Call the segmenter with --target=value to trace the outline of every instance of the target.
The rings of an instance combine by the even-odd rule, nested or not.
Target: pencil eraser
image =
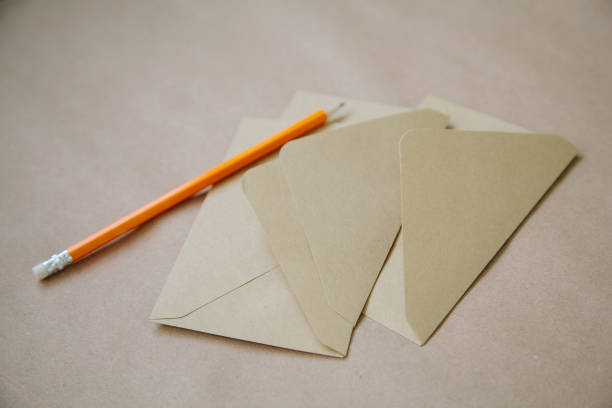
[[[42,262],[33,267],[32,266],[32,271],[38,280],[41,280],[48,276],[47,272],[47,268],[45,264],[45,262]]]
[[[53,274],[60,271],[70,264],[71,264],[73,260],[71,256],[67,250],[66,250],[58,254],[53,255],[47,260],[33,267],[32,271],[39,281],[40,280],[44,279]]]

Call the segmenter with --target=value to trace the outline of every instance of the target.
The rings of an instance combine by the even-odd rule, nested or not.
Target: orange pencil
[[[125,233],[135,228],[188,198],[205,188],[227,177],[279,148],[288,141],[302,136],[324,124],[332,113],[344,106],[344,102],[333,108],[314,112],[296,123],[196,177],[121,218],[82,240],[70,246],[61,253],[53,255],[47,260],[33,267],[32,271],[37,278],[41,280],[63,269],[67,266],[83,258],[97,249]]]

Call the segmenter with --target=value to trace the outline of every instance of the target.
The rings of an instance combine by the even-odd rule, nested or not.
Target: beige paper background
[[[610,138],[612,7],[608,1],[472,2],[322,2],[261,4],[133,1],[124,2],[3,0],[0,4],[0,255],[0,374],[2,402],[48,407],[183,406],[370,406],[384,402],[391,407],[473,406],[606,407],[612,402],[612,279],[610,274],[612,231],[612,142]],[[39,285],[28,269],[43,258],[215,164],[223,156],[242,116],[277,118],[297,87],[402,106],[416,106],[426,94],[438,95],[535,131],[561,134],[578,147],[582,156],[557,184],[423,349],[365,317],[357,327],[347,360],[319,357],[152,324],[147,318],[203,200],[196,197],[77,266]]]

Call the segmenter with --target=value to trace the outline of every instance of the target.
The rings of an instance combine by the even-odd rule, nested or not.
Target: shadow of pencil
[[[181,203],[134,229],[125,233],[77,262],[69,266],[64,270],[38,282],[43,286],[51,285],[81,273],[85,269],[93,266],[105,261],[107,257],[116,256],[117,251],[127,250],[132,245],[138,242],[137,239],[151,230],[156,223],[168,216],[179,211],[188,211],[194,207],[199,208],[206,195],[209,190],[204,190],[189,198]]]
[[[446,321],[463,299],[472,289],[489,271],[503,254],[516,234],[521,229],[528,219],[532,216],[561,181],[565,179],[567,176],[583,158],[578,154],[570,163],[538,201],[534,207],[530,211],[487,264],[480,274],[477,277],[442,320],[423,345],[424,346],[429,343],[430,339],[433,337]]]

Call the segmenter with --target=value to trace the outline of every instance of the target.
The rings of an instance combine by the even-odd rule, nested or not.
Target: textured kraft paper
[[[319,354],[338,356],[337,352],[319,343],[315,338],[298,306],[288,291],[275,258],[271,254],[266,238],[259,222],[241,190],[240,180],[243,170],[215,186],[208,194],[149,318],[160,323],[265,344]],[[283,120],[280,125],[270,121],[256,120],[244,120],[238,130],[236,138],[226,156],[230,157],[291,123]],[[364,117],[370,118],[383,114],[384,110],[380,104],[347,100],[357,110],[341,115],[338,121],[331,122],[321,130],[350,125]],[[345,99],[330,97],[326,102],[331,105]],[[391,107],[389,111],[396,112],[402,109]],[[345,354],[347,347],[340,347]],[[272,160],[275,154],[264,160]],[[366,111],[367,115],[357,114]]]
[[[474,1],[346,1],[262,2],[0,0],[0,219],[2,267],[0,271],[0,384],[0,406],[49,408],[288,407],[490,408],[495,407],[609,408],[612,404],[612,250],[612,142],[609,117],[612,110],[612,3],[608,0]],[[222,161],[242,117],[278,118],[297,88],[416,108],[425,95],[434,94],[537,132],[559,134],[579,148],[580,153],[422,349],[366,316],[356,326],[348,358],[340,361],[153,323],[147,319],[205,198],[196,196],[99,252],[41,283],[34,281],[31,266]]]
[[[401,136],[407,129],[422,128],[443,129],[446,125],[448,117],[432,110],[426,109],[393,115],[322,133],[288,143],[281,150],[279,158],[287,184],[293,195],[296,212],[304,229],[326,296],[331,307],[348,321],[354,324],[359,316],[391,246],[399,229],[398,207],[399,199],[399,167],[397,146]]]
[[[215,185],[207,196],[152,312],[150,318],[159,323],[286,348],[333,356],[339,355],[318,342],[288,289],[275,259],[269,250],[263,231],[242,191],[240,178],[246,169]],[[235,139],[226,156],[230,157],[281,129],[287,125],[261,120],[244,120],[239,128]],[[276,152],[265,159],[270,160],[276,157]]]
[[[364,310],[364,314],[418,344],[423,344],[423,340],[414,331],[407,318],[406,311],[404,267],[404,259],[402,250],[403,240],[401,232],[395,242],[380,273]],[[485,114],[445,100],[437,97],[428,96],[419,104],[419,108],[430,108],[444,113],[449,116],[449,126],[458,129],[507,131],[512,132],[527,132],[525,129]],[[281,117],[286,121],[295,120],[322,104],[332,104],[338,97],[301,91],[294,96]],[[367,109],[354,108],[356,114],[366,117],[373,112],[384,112],[387,108],[391,114],[396,108],[378,104]]]
[[[441,320],[478,275],[484,266],[468,268],[461,278],[448,271],[440,271],[436,281],[434,274],[416,274],[408,272],[415,270],[409,262],[404,262],[404,234],[408,233],[418,241],[418,233],[415,238],[410,231],[403,228],[392,248],[373,290],[364,313],[420,345],[424,344]],[[426,97],[418,107],[435,109],[450,116],[450,127],[458,129],[485,130],[494,130],[510,132],[527,132],[523,128],[493,117],[435,97]],[[506,196],[514,191],[521,191],[530,198],[531,208],[550,186],[575,155],[575,149],[560,140],[559,145],[568,147],[565,151],[552,150],[561,156],[562,168],[556,160],[560,157],[551,157],[544,154],[539,155],[542,166],[549,165],[556,176],[551,178],[550,173],[534,171],[521,187],[509,182],[513,180],[499,180],[502,187],[508,181],[508,188],[514,188],[502,198],[509,203],[514,203],[513,197]],[[303,111],[290,104],[283,116],[286,121],[325,100],[316,95],[303,92],[298,94],[294,100],[303,101]],[[492,240],[495,251],[488,248],[489,260],[508,237],[508,229],[513,231],[528,212],[523,206],[522,217],[517,221],[516,217],[510,221],[510,226],[501,232],[503,239]],[[445,159],[440,161],[433,151],[424,157],[419,149],[414,149],[412,153],[426,161],[432,161],[440,168],[444,168]],[[444,260],[445,251],[433,245],[431,251],[416,251],[423,256],[428,256],[434,259]],[[501,154],[504,146],[491,146],[488,153],[495,157]],[[450,229],[442,234],[452,242],[457,238],[457,231]],[[505,213],[499,213],[493,223],[500,223],[509,219]],[[409,203],[411,191],[402,185],[402,193]],[[488,196],[483,196],[481,202],[482,208],[488,208]],[[431,186],[435,186],[435,180],[423,177]],[[441,202],[454,203],[454,198],[444,198]],[[446,282],[448,286],[439,285],[436,290],[434,282]],[[416,211],[413,218],[422,220],[421,215]],[[537,181],[539,188],[535,191],[530,190]],[[490,173],[494,169],[481,169],[486,173]],[[464,181],[457,180],[455,184],[461,186]],[[533,138],[538,139],[543,136],[534,134]],[[419,280],[423,280],[423,287],[419,285]],[[515,157],[517,163],[521,162],[519,157]],[[455,260],[449,259],[445,261],[451,263]],[[512,136],[520,139],[521,135]],[[433,284],[427,278],[434,280]],[[517,202],[516,206],[523,204]]]
[[[364,314],[418,344],[423,344],[423,339],[418,337],[407,319],[406,308],[403,245],[403,234],[400,233],[381,272],[364,311]],[[513,132],[528,132],[525,129],[502,120],[446,100],[428,95],[419,105],[419,108],[430,108],[449,115],[449,126],[456,129],[473,130],[487,130]]]
[[[329,307],[321,287],[319,277],[311,273],[316,267],[309,251],[295,251],[296,248],[308,248],[308,243],[303,233],[303,229],[295,215],[295,207],[286,204],[292,200],[291,193],[282,174],[279,161],[275,160],[269,163],[263,164],[246,173],[243,179],[244,190],[251,204],[257,212],[258,217],[270,237],[269,242],[287,280],[288,287],[298,302],[303,313],[316,337],[320,342],[341,354],[346,354],[354,326]],[[270,197],[276,198],[270,201]]]
[[[318,338],[326,345],[345,354],[352,330],[399,229],[399,157],[396,150],[401,136],[409,128],[443,128],[447,122],[447,117],[429,109],[388,116],[325,132],[288,143],[282,148],[278,162],[257,167],[246,173],[243,181],[245,192],[267,233],[271,247],[287,278],[291,288]]]
[[[403,135],[400,145],[402,216],[405,304],[406,317],[419,344],[423,344],[488,263],[577,154],[576,148],[559,136],[547,134],[443,130],[412,130]]]
[[[220,184],[217,192],[211,192],[212,204],[205,204],[196,222],[151,316],[158,322],[271,345],[323,354],[346,354],[350,337],[349,327],[340,321],[336,327],[327,320],[324,329],[315,330],[315,335],[333,350],[322,345],[302,333],[308,332],[303,319],[281,316],[265,317],[265,309],[247,308],[236,319],[225,305],[256,304],[262,295],[251,287],[263,288],[261,282],[251,284],[253,280],[268,273],[280,279],[279,269],[266,243],[260,226],[238,190],[238,178]],[[366,212],[351,214],[352,204],[365,193],[354,187],[354,180],[364,179],[368,175],[383,174],[378,182],[386,181],[393,185],[393,177],[373,170],[383,168],[376,164],[389,162],[368,156],[370,148],[362,148],[362,157],[353,158],[353,168],[337,160],[342,148],[329,143],[324,133],[288,143],[280,157],[285,177],[291,180],[292,175],[307,188],[293,187],[295,213],[308,218],[301,220],[314,256],[314,265],[328,269],[319,272],[325,298],[352,328],[359,314],[380,268],[373,266],[383,261],[388,253],[386,241],[375,235],[374,243],[382,245],[378,251],[372,249],[367,240],[354,240],[366,246],[354,245],[337,234],[359,235],[345,226],[352,225],[367,231],[384,226],[377,217],[368,217]],[[403,232],[388,257],[365,313],[417,343],[423,344],[458,297],[478,274],[474,271],[471,280],[457,281],[455,291],[446,290],[438,308],[423,307],[408,311],[411,300],[397,293],[403,285],[405,294],[419,285],[397,277],[407,273],[408,265],[396,259],[403,239]],[[521,130],[507,123],[431,96],[422,105],[438,106],[443,111],[454,114],[452,126],[485,127],[497,126],[502,129]],[[342,98],[299,92],[288,107],[287,111],[305,112],[313,110],[311,106],[325,104]],[[237,140],[228,154],[233,154],[274,129],[269,121],[260,134],[244,126],[238,132]],[[357,111],[342,116],[339,123],[350,124],[349,118],[356,120],[362,115],[382,113],[385,106],[376,104],[372,108],[355,103]],[[380,209],[389,206],[382,214],[392,214],[398,204],[384,197],[374,208]],[[273,308],[287,313],[298,310],[284,292],[278,296],[293,307]],[[327,160],[316,162],[317,152],[328,152]],[[396,154],[397,143],[387,149],[386,157]],[[343,304],[347,292],[359,300]],[[431,318],[432,310],[447,310],[442,316]],[[288,321],[294,322],[284,332],[277,329]],[[306,297],[303,292],[298,298],[303,310]],[[405,316],[398,312],[402,299]],[[337,169],[321,165],[339,163]],[[284,254],[277,250],[275,259],[280,259]],[[297,150],[299,146],[312,147],[303,151]],[[374,195],[363,203],[375,202]],[[241,141],[247,134],[251,135],[249,141]],[[343,277],[334,276],[338,271],[345,273]],[[293,284],[294,293],[302,286]],[[225,277],[221,271],[234,271]],[[367,130],[363,134],[375,133],[375,129]],[[370,273],[355,273],[356,268]],[[299,336],[310,341],[295,341]],[[244,245],[253,252],[240,250]],[[352,182],[348,181],[353,173],[356,177]],[[212,283],[203,282],[208,275]],[[363,221],[347,223],[347,219]],[[229,220],[229,227],[225,228],[225,220]],[[348,127],[343,131],[354,133]],[[363,124],[354,129],[364,129]],[[314,326],[310,315],[310,327]]]

